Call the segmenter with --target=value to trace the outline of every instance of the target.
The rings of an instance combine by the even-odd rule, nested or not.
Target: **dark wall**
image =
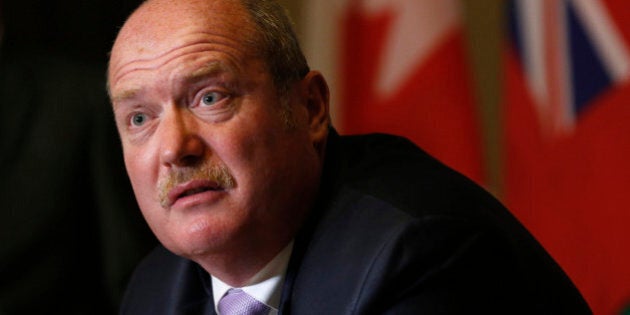
[[[131,272],[138,262],[156,243],[137,207],[123,164],[121,148],[105,89],[105,68],[108,52],[119,27],[137,3],[126,0],[70,0],[61,2],[41,0],[5,0],[1,11],[5,30],[0,49],[0,201],[0,315],[27,314],[115,314]]]
[[[54,1],[30,0],[5,0],[3,4],[3,16],[5,28],[5,36],[3,45],[9,45],[33,51],[52,52],[85,61],[100,62],[106,62],[109,49],[119,28],[130,13],[141,1],[137,0],[76,0]]]

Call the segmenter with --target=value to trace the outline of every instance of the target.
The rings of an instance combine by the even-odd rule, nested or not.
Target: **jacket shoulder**
[[[500,203],[481,187],[438,161],[406,139],[385,134],[334,138],[324,183],[328,190],[327,202],[317,210],[324,213],[311,239],[294,287],[301,300],[294,303],[295,309],[316,309],[324,313],[351,313],[378,312],[405,313],[434,312],[457,313],[469,310],[523,313],[543,311],[588,314],[588,308],[575,288],[562,271],[528,232]],[[342,290],[330,290],[341,285]]]
[[[134,272],[125,293],[122,304],[120,314],[189,314],[194,314],[196,310],[204,307],[207,302],[212,300],[211,290],[207,288],[207,274],[196,263],[173,254],[160,244],[148,255],[143,259]]]
[[[478,212],[468,210],[472,207],[481,208],[503,209],[503,207],[491,194],[468,178],[439,161],[407,139],[401,137],[383,134],[374,134],[362,136],[339,137],[339,155],[344,165],[340,167],[345,174],[338,178],[343,184],[387,202],[415,216],[433,214],[461,216],[476,216]]]

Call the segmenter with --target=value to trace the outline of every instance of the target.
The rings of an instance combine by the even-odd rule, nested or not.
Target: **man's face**
[[[219,253],[239,244],[286,242],[294,231],[291,226],[312,202],[321,169],[318,155],[308,130],[308,113],[297,99],[295,90],[288,97],[297,128],[286,128],[277,91],[264,61],[243,42],[253,31],[245,12],[238,6],[211,2],[203,9],[192,5],[150,6],[133,15],[122,30],[112,51],[109,73],[110,90],[117,124],[123,145],[125,162],[139,205],[148,223],[161,242],[173,252],[189,257],[211,253]]]

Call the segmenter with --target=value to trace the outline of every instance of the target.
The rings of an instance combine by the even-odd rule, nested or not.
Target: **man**
[[[355,314],[377,313],[445,314],[460,313],[587,314],[589,309],[569,280],[525,230],[488,194],[401,138],[382,135],[340,138],[330,126],[327,85],[319,72],[309,71],[286,16],[273,1],[201,0],[149,0],[126,21],[112,49],[108,78],[112,103],[123,146],[125,162],[139,205],[150,227],[163,245],[150,254],[137,270],[129,286],[121,313],[126,314],[232,314],[232,307],[257,308],[264,314]]]

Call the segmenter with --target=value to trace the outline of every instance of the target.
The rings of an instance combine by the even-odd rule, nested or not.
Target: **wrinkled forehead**
[[[242,45],[241,50],[251,49],[251,45],[254,38],[255,30],[248,14],[239,1],[233,0],[152,0],[146,2],[134,12],[123,26],[113,46],[110,59],[110,72],[114,69],[131,60],[138,60],[155,58],[188,43],[200,34],[230,38]]]

